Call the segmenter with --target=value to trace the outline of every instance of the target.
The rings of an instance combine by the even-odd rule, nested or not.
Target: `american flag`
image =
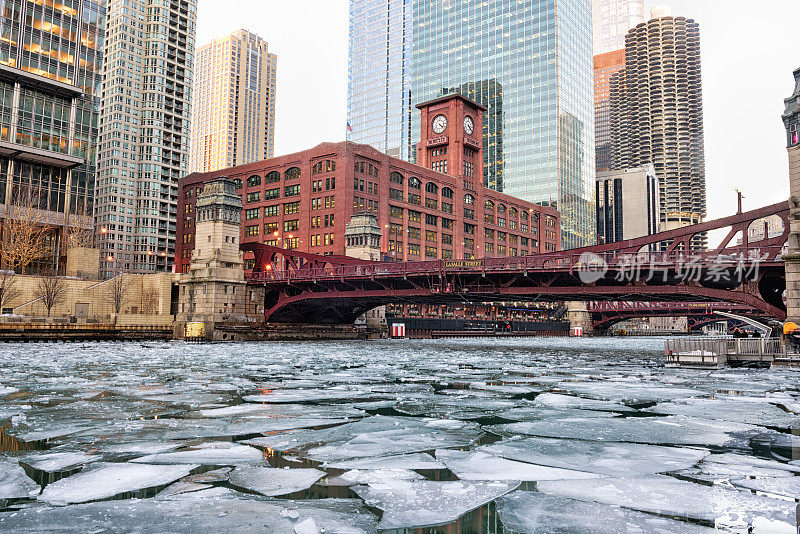
[[[351,133],[353,132],[353,129],[351,125],[348,120],[347,125],[347,131]]]

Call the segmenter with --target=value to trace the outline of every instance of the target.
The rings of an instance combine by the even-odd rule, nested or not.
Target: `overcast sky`
[[[780,119],[784,98],[789,96],[794,87],[792,71],[800,67],[797,22],[800,18],[800,3],[796,0],[675,0],[668,2],[646,1],[647,10],[658,2],[672,5],[673,15],[693,18],[700,23],[703,73],[707,189],[709,218],[730,215],[735,209],[735,187],[745,193],[745,210],[788,199],[788,167],[783,126]],[[348,27],[348,0],[199,0],[197,43],[202,45],[213,38],[240,28],[250,29],[268,41],[272,51],[278,54],[276,140],[276,155],[302,150],[324,141],[339,141],[345,138],[346,112]]]

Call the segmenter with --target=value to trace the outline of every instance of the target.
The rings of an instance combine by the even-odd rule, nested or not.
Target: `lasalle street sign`
[[[471,268],[484,267],[484,260],[447,260],[443,263],[445,268]]]

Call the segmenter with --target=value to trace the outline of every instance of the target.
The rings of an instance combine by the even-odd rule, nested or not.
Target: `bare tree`
[[[48,237],[52,229],[42,218],[42,212],[39,207],[39,194],[31,188],[17,188],[10,204],[6,206],[0,238],[0,257],[3,263],[2,267],[24,273],[31,264],[46,257],[51,252],[51,246]]]
[[[52,308],[65,302],[68,289],[65,279],[51,272],[40,277],[33,291],[35,297],[41,300],[47,311],[47,316],[50,317]]]
[[[114,314],[119,314],[127,298],[128,288],[124,281],[123,276],[121,273],[120,275],[112,279],[107,282],[106,300],[112,307]]]
[[[91,215],[87,215],[85,209],[83,209],[75,213],[69,211],[64,217],[64,227],[65,239],[64,244],[65,252],[70,249],[75,248],[95,248],[95,242],[93,224],[93,219]]]
[[[149,286],[142,290],[142,304],[141,309],[143,314],[153,315],[158,313],[159,303],[159,294],[156,288],[152,286]]]
[[[21,292],[16,286],[15,288],[16,282],[15,273],[12,271],[4,270],[0,272],[0,313],[13,301],[21,296]]]

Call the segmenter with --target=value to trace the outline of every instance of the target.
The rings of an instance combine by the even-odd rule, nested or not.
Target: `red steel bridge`
[[[247,282],[265,288],[265,320],[273,322],[322,323],[350,323],[367,310],[390,303],[424,303],[540,301],[608,301],[730,303],[747,307],[764,316],[784,320],[786,312],[783,300],[785,276],[782,254],[789,232],[787,201],[721,219],[631,240],[565,251],[519,257],[407,262],[374,262],[339,256],[321,256],[255,243],[243,244],[242,251],[254,253],[255,267]],[[694,237],[713,231],[726,231],[725,237],[715,250],[693,251],[690,246]],[[783,233],[771,237],[764,218],[774,216],[783,219]],[[751,242],[752,229],[760,238]]]
[[[686,317],[689,331],[697,330],[706,325],[727,320],[725,316],[717,315],[717,312],[726,312],[749,317],[755,319],[764,319],[769,317],[762,312],[747,305],[727,302],[666,302],[660,301],[652,302],[630,301],[593,301],[587,303],[587,310],[592,319],[593,329],[597,331],[605,331],[620,322],[631,319],[658,317]]]

